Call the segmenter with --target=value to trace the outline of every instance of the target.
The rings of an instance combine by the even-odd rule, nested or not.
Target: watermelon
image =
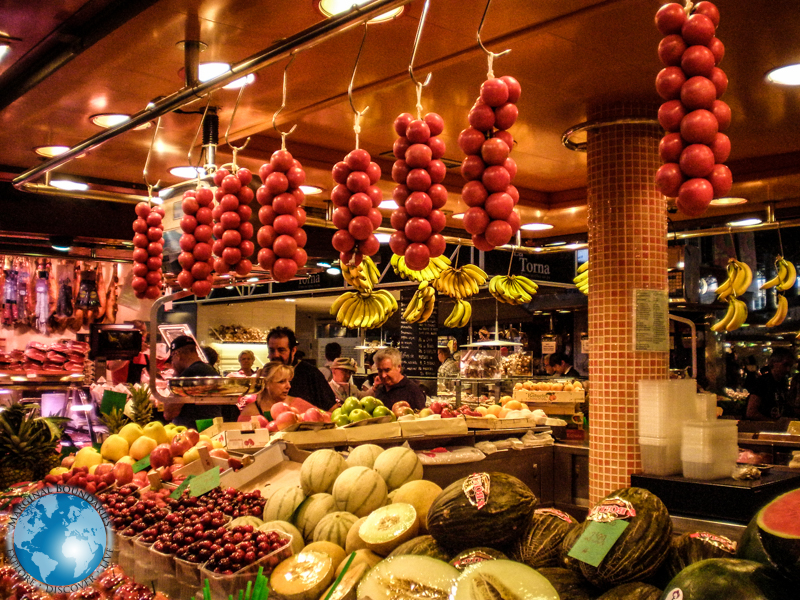
[[[796,588],[791,588],[787,580],[780,578],[776,571],[756,562],[738,559],[717,558],[700,561],[689,566],[670,581],[661,597],[661,600],[787,600],[798,597]]]
[[[660,600],[662,592],[658,587],[642,582],[630,582],[614,587],[603,594],[596,600]]]
[[[361,466],[355,466],[347,469],[338,476],[333,486],[332,495],[339,510],[349,512],[360,517],[366,516],[374,510],[386,504],[387,498],[387,487],[383,478],[375,470]]]
[[[504,553],[492,548],[484,547],[479,547],[466,550],[460,553],[451,560],[449,563],[462,572],[468,567],[474,564],[488,560],[508,560],[508,558]]]
[[[278,487],[269,495],[263,513],[263,521],[265,522],[278,520],[292,522],[295,513],[297,509],[306,497],[300,487]]]
[[[707,532],[693,532],[684,534],[672,540],[669,555],[664,564],[669,580],[675,576],[686,567],[701,560],[713,558],[734,558],[736,554],[736,543],[724,536],[720,536]]]
[[[503,473],[493,472],[474,474],[456,481],[443,490],[431,506],[428,513],[428,531],[442,546],[456,551],[479,546],[499,547],[512,542],[521,534],[536,506],[537,498],[523,482],[514,476]],[[467,481],[474,482],[478,477],[488,481],[488,491],[483,507],[479,508],[471,502],[475,499],[474,488],[470,498],[465,491],[465,484],[472,489]]]
[[[780,570],[790,577],[800,582],[800,487],[775,498],[762,508],[755,517],[764,551],[771,561],[775,563]]]
[[[321,493],[330,493],[334,483],[339,474],[346,469],[345,459],[336,451],[328,449],[321,449],[313,452],[302,464],[300,472],[301,487],[306,495]]]
[[[536,570],[547,579],[556,590],[562,600],[595,600],[600,592],[583,577],[579,570],[574,570],[561,567],[543,567]]]
[[[656,572],[667,556],[669,550],[672,528],[670,517],[665,506],[657,496],[642,488],[631,487],[617,490],[607,496],[591,509],[586,521],[620,518],[626,519],[628,524],[597,568],[581,561],[579,566],[586,579],[599,588],[606,589],[625,583],[644,580]]]
[[[428,535],[422,535],[414,538],[400,545],[391,552],[388,557],[403,555],[418,555],[427,556],[444,561],[450,561],[450,556],[448,552],[438,544],[432,536]]]
[[[389,490],[394,490],[409,482],[422,479],[423,473],[423,466],[415,451],[406,447],[399,446],[385,450],[375,458],[373,467],[384,479]]]
[[[772,568],[778,568],[776,563],[768,556],[761,539],[761,535],[755,516],[747,526],[741,537],[737,547],[736,558],[758,562]]]
[[[303,537],[307,542],[311,540],[313,535],[314,529],[323,517],[337,510],[336,504],[332,495],[325,493],[320,493],[312,495],[305,499],[298,509],[295,516],[294,523],[300,531]]]
[[[547,566],[558,566],[561,544],[566,534],[578,524],[569,514],[552,508],[536,509],[531,517],[527,527],[517,541],[513,551],[513,558],[536,569]]]
[[[338,511],[325,515],[316,526],[313,532],[313,542],[327,541],[337,545],[344,549],[348,532],[352,526],[358,519],[355,515],[342,511]]]

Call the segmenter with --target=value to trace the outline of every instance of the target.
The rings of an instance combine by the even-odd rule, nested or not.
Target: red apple
[[[313,407],[306,410],[302,415],[301,420],[307,422],[323,422],[323,418],[322,413],[319,409]]]
[[[230,455],[225,449],[221,448],[214,448],[209,453],[210,456],[227,460]]]
[[[104,463],[97,466],[94,473],[98,478],[108,473],[112,473],[115,465],[108,463]]]
[[[186,432],[180,432],[173,437],[170,443],[170,450],[173,457],[182,456],[194,445],[188,436]],[[199,433],[198,438],[199,440]]]
[[[116,463],[113,469],[113,472],[117,486],[121,486],[130,483],[133,479],[134,473],[131,465],[126,463]]]
[[[394,403],[391,408],[392,412],[398,417],[403,416],[407,414],[413,414],[413,410],[410,406],[408,402],[404,401],[400,401]]]
[[[276,427],[278,431],[282,431],[287,429],[299,422],[298,415],[294,412],[290,410],[282,412],[279,416],[275,418]]]
[[[170,444],[164,443],[165,444],[160,444],[154,448],[150,454],[150,466],[155,469],[168,466],[172,463],[172,457],[173,455],[170,448]]]
[[[276,421],[270,421],[267,426],[267,430],[271,433],[274,433],[278,431]]]
[[[277,419],[278,416],[285,412],[295,412],[293,408],[287,404],[283,402],[276,402],[270,409],[270,413],[273,419]]]
[[[187,436],[192,446],[194,446],[199,440],[199,432],[195,429],[191,428],[182,433]]]

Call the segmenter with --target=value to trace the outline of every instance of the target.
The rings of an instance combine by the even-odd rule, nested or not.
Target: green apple
[[[355,397],[348,397],[345,401],[341,407],[341,414],[349,416],[352,411],[358,409],[362,409],[360,401]]]
[[[369,413],[374,414],[374,410],[378,407],[384,404],[378,399],[372,396],[367,396],[361,399],[361,403],[364,409]]]
[[[331,420],[335,422],[338,417],[343,415],[342,414],[341,407],[338,407],[332,411],[331,414]]]
[[[383,405],[380,405],[375,408],[373,413],[373,417],[377,417],[390,416],[392,417],[392,421],[396,421],[396,417],[392,411],[387,407]]]
[[[348,415],[349,421],[352,423],[363,420],[371,418],[372,415],[365,410],[360,408],[353,409]]]
[[[351,422],[350,421],[347,415],[345,415],[339,414],[337,417],[332,419],[332,422],[336,424],[338,427],[342,427],[349,424]]]
[[[143,435],[152,438],[158,444],[168,443],[170,439],[162,423],[154,420],[143,427]]]

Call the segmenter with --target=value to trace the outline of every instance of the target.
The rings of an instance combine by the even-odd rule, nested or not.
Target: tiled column
[[[590,363],[590,501],[594,503],[615,489],[630,486],[630,474],[641,468],[637,429],[637,382],[642,379],[668,377],[668,352],[637,352],[633,351],[633,289],[667,289],[667,230],[666,199],[655,189],[654,176],[659,166],[658,145],[661,134],[658,125],[614,125],[589,131],[587,149],[588,177],[588,229],[590,273],[589,313]],[[589,120],[613,120],[628,117],[656,117],[656,106],[631,103],[595,106],[589,113]]]

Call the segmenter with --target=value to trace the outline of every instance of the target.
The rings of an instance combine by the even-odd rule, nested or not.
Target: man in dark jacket
[[[185,334],[177,337],[171,342],[169,359],[176,377],[218,377],[219,374],[214,367],[201,359],[195,340]],[[175,402],[166,404],[164,410],[164,418],[171,421],[175,424],[192,428],[196,428],[196,421],[202,419],[211,419],[222,416],[222,409],[221,405],[197,404],[184,404]]]
[[[300,398],[326,411],[331,409],[337,401],[334,393],[320,370],[305,362],[294,364],[297,347],[297,342],[294,331],[286,327],[275,327],[268,334],[267,341],[270,361],[280,361],[287,365],[294,365],[294,375],[289,392],[290,396]]]
[[[409,406],[416,410],[420,410],[426,406],[426,395],[420,386],[401,373],[402,357],[400,351],[395,348],[387,348],[378,351],[373,359],[377,370],[376,384],[374,388],[374,395],[390,408],[397,402],[402,401],[408,402]]]

